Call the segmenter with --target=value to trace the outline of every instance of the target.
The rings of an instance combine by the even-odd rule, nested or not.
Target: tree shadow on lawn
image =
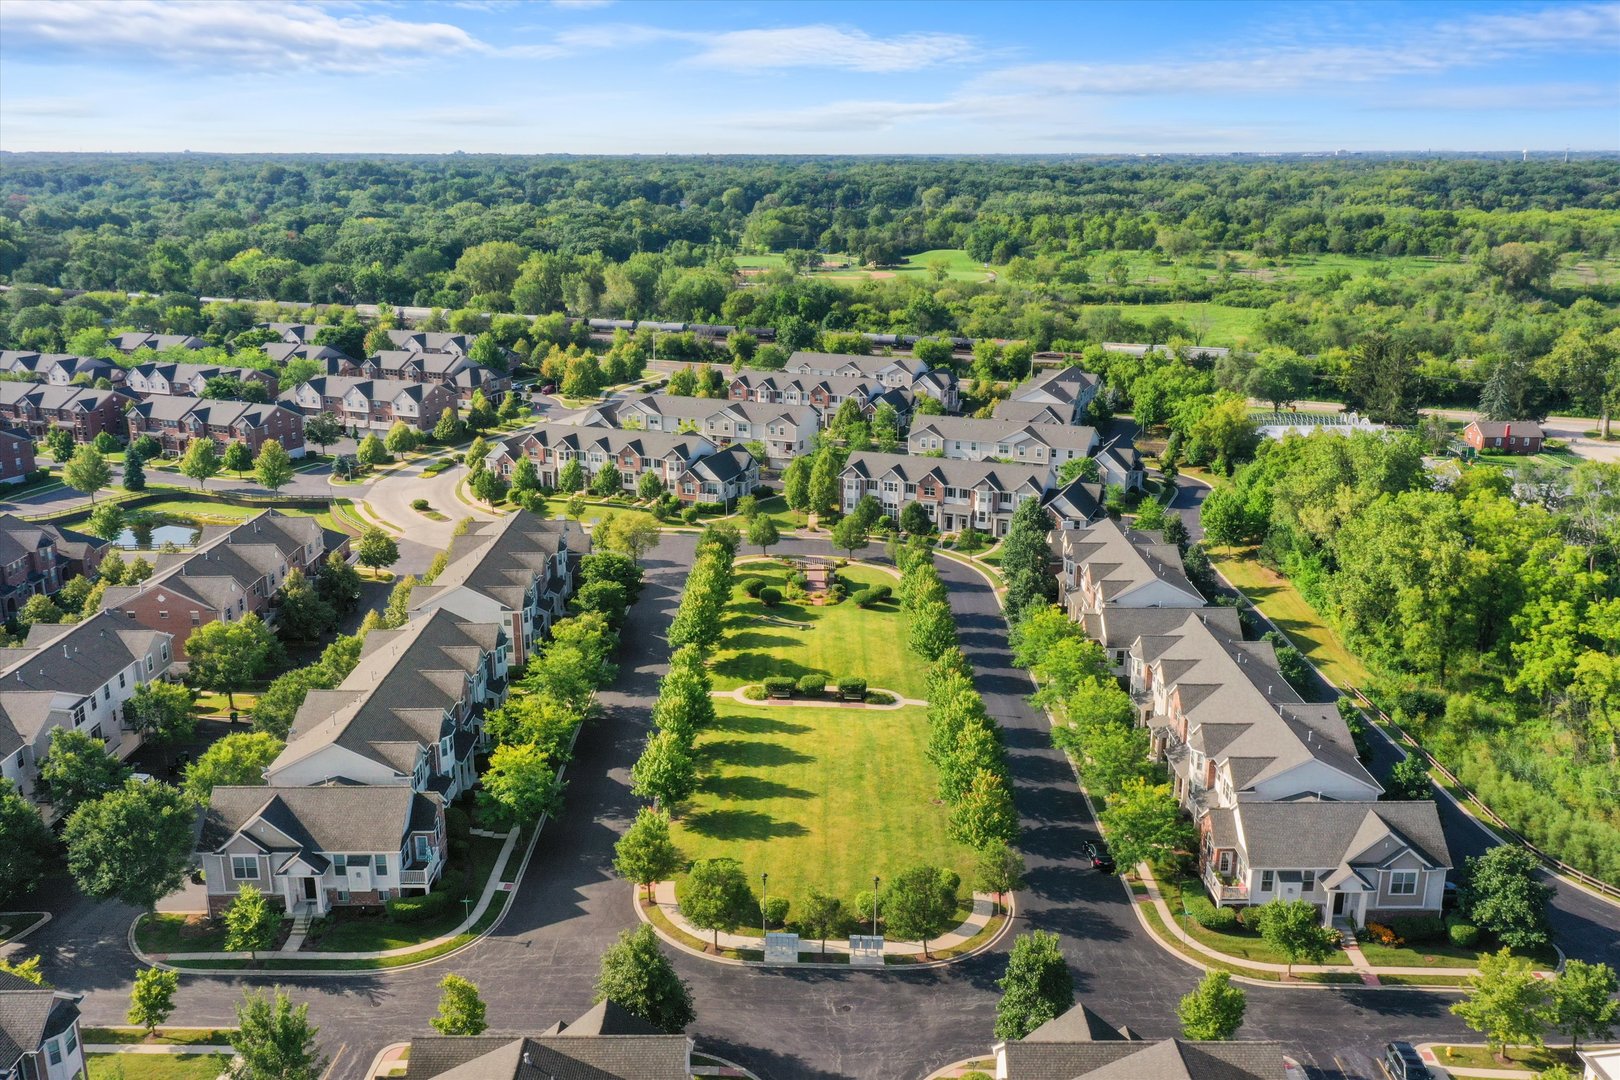
[[[785,746],[740,739],[705,743],[699,747],[699,755],[706,765],[758,766],[762,767],[813,763],[815,758]]]
[[[727,801],[760,801],[772,799],[807,799],[815,797],[815,792],[755,776],[741,775],[737,776],[707,776],[699,783],[698,790]]]
[[[785,660],[767,653],[744,653],[727,658],[712,665],[712,672],[723,677],[757,681],[766,677],[786,676],[796,679],[807,674],[826,674],[818,669],[799,663]]]
[[[756,630],[752,630],[732,635],[723,642],[724,649],[733,650],[743,655],[748,655],[747,650],[768,650],[775,648],[796,646],[803,643],[803,638],[781,633],[773,633]],[[715,666],[716,670],[721,670],[723,663]]]
[[[808,830],[800,823],[780,821],[761,811],[737,809],[714,809],[691,814],[683,822],[687,829],[700,835],[721,839],[740,840],[764,840],[808,835]]]
[[[715,721],[711,726],[711,730],[749,733],[754,734],[774,734],[795,735],[808,733],[812,730],[810,726],[796,723],[773,716],[751,713],[744,714],[728,713],[717,714]]]

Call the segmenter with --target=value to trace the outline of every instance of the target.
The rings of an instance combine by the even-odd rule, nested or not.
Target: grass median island
[[[768,562],[740,562],[735,569],[738,586],[724,617],[726,631],[709,666],[715,690],[729,690],[773,676],[798,677],[812,673],[826,674],[830,685],[845,677],[866,678],[869,687],[894,691],[905,697],[920,699],[926,696],[926,664],[908,648],[908,622],[893,597],[862,610],[848,598],[837,604],[814,605],[784,601],[771,607],[743,593],[739,583],[750,577],[762,578],[770,588],[785,589],[792,571],[774,559]],[[835,571],[849,593],[874,584],[897,589],[898,578],[875,567],[852,564]]]
[[[221,1073],[224,1060],[221,1056],[212,1054],[148,1054],[115,1053],[86,1055],[89,1080],[108,1080],[113,1077],[122,1076],[124,1080],[215,1080]]]
[[[963,893],[970,889],[974,862],[971,850],[947,837],[948,810],[936,800],[937,772],[924,755],[928,723],[923,709],[911,707],[882,712],[811,707],[793,708],[750,707],[718,699],[716,726],[699,735],[696,745],[702,777],[698,793],[683,806],[672,834],[688,858],[737,858],[757,891],[760,872],[770,873],[770,895],[787,897],[797,906],[812,886],[851,904],[859,891],[870,890],[874,873],[886,879],[918,863],[948,867],[963,875]]]

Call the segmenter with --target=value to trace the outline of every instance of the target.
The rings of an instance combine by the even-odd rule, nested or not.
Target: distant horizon
[[[1530,160],[1561,161],[1566,154],[1573,160],[1620,159],[1620,149],[1570,147],[1566,149],[1370,149],[1337,151],[1295,150],[1159,151],[1151,152],[1107,151],[1019,152],[950,151],[917,151],[902,153],[821,152],[591,151],[544,150],[528,151],[402,150],[398,151],[138,149],[134,150],[0,149],[0,157],[51,156],[125,157],[410,158],[462,157],[475,158],[549,158],[772,159],[835,159],[880,160],[981,158],[1042,160],[1065,159],[1094,160],[1187,159],[1227,160],[1236,158],[1329,160],[1373,157],[1394,159],[1465,158],[1516,161],[1524,154]]]
[[[1029,1],[942,4],[651,0],[419,0],[408,5],[331,0],[252,3],[214,0],[9,0],[0,5],[0,149],[17,152],[108,153],[723,155],[1183,155],[1479,152],[1467,147],[1620,150],[1620,4],[1587,0],[1248,0],[1070,4]]]

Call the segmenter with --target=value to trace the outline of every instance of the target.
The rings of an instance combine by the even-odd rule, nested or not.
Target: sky
[[[1027,2],[640,2],[636,0],[413,0],[406,2],[87,0],[0,1],[0,150],[424,153],[1112,153],[1620,149],[1620,3],[1422,2],[1041,3]]]

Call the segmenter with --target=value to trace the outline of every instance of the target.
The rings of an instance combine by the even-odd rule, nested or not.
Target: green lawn
[[[1434,1048],[1437,1060],[1443,1066],[1450,1068],[1500,1069],[1527,1068],[1541,1073],[1556,1064],[1563,1064],[1579,1072],[1581,1066],[1573,1051],[1568,1047],[1536,1048],[1524,1046],[1512,1048],[1508,1053],[1509,1064],[1503,1065],[1485,1046],[1440,1046]]]
[[[1262,565],[1255,556],[1253,549],[1212,548],[1210,554],[1217,569],[1283,631],[1293,644],[1333,682],[1342,687],[1349,685],[1365,686],[1370,679],[1366,667],[1345,646],[1334,630],[1326,624],[1287,578]]]
[[[124,1080],[216,1080],[223,1070],[223,1062],[219,1056],[204,1054],[148,1054],[116,1053],[87,1055],[89,1080],[110,1080],[121,1075]]]
[[[1258,326],[1265,310],[1229,306],[1217,303],[1191,302],[1173,302],[1156,304],[1099,304],[1085,305],[1084,310],[1113,308],[1134,321],[1144,321],[1161,314],[1184,323],[1193,331],[1196,340],[1202,345],[1231,347],[1245,341],[1257,340]]]
[[[1559,450],[1530,455],[1485,452],[1480,454],[1477,459],[1478,464],[1496,467],[1512,468],[1526,464],[1531,464],[1561,468],[1571,468],[1582,459],[1570,451]]]
[[[160,1028],[151,1039],[147,1039],[144,1028],[122,1026],[118,1027],[88,1027],[80,1029],[82,1042],[94,1044],[129,1044],[144,1043],[150,1045],[224,1045],[229,1043],[229,1037],[237,1029],[183,1028]]]
[[[1189,916],[1183,916],[1182,897],[1183,889],[1187,890],[1189,896],[1206,895],[1201,883],[1195,880],[1161,880],[1162,895],[1180,927],[1196,940],[1236,959],[1264,963],[1286,963],[1287,959],[1272,948],[1255,932],[1240,928],[1230,932],[1207,929]],[[1324,963],[1331,965],[1349,965],[1349,957],[1339,948]]]
[[[704,773],[698,794],[683,807],[673,832],[687,858],[732,857],[738,859],[757,891],[760,873],[770,873],[770,895],[789,897],[796,905],[813,885],[849,903],[878,875],[885,878],[917,864],[945,865],[964,875],[963,894],[971,888],[973,852],[946,836],[947,809],[935,799],[937,772],[924,755],[928,730],[924,709],[884,711],[811,707],[748,706],[717,700],[718,723],[696,741]]]
[[[1475,968],[1481,955],[1498,947],[1494,945],[1470,948],[1460,948],[1447,941],[1401,946],[1385,946],[1372,941],[1361,941],[1361,949],[1367,960],[1375,966],[1398,967]],[[1515,950],[1519,955],[1528,956],[1539,969],[1553,970],[1557,963],[1557,952],[1549,947],[1541,950]]]
[[[135,934],[136,942],[142,951],[150,953],[195,952],[223,951],[225,939],[224,922],[209,920],[203,916],[153,912],[143,916],[136,925]]]
[[[830,682],[845,677],[865,677],[870,687],[895,691],[904,697],[923,698],[926,692],[924,664],[908,650],[906,620],[893,599],[863,610],[848,601],[820,606],[784,602],[771,609],[745,595],[738,587],[725,616],[726,632],[711,664],[715,689],[731,689],[772,676],[799,676],[817,671],[828,676]],[[836,572],[851,593],[867,585],[884,584],[897,589],[899,579],[873,567],[853,564]],[[779,589],[784,585],[790,571],[775,562],[743,562],[737,566],[737,578],[760,577]]]

